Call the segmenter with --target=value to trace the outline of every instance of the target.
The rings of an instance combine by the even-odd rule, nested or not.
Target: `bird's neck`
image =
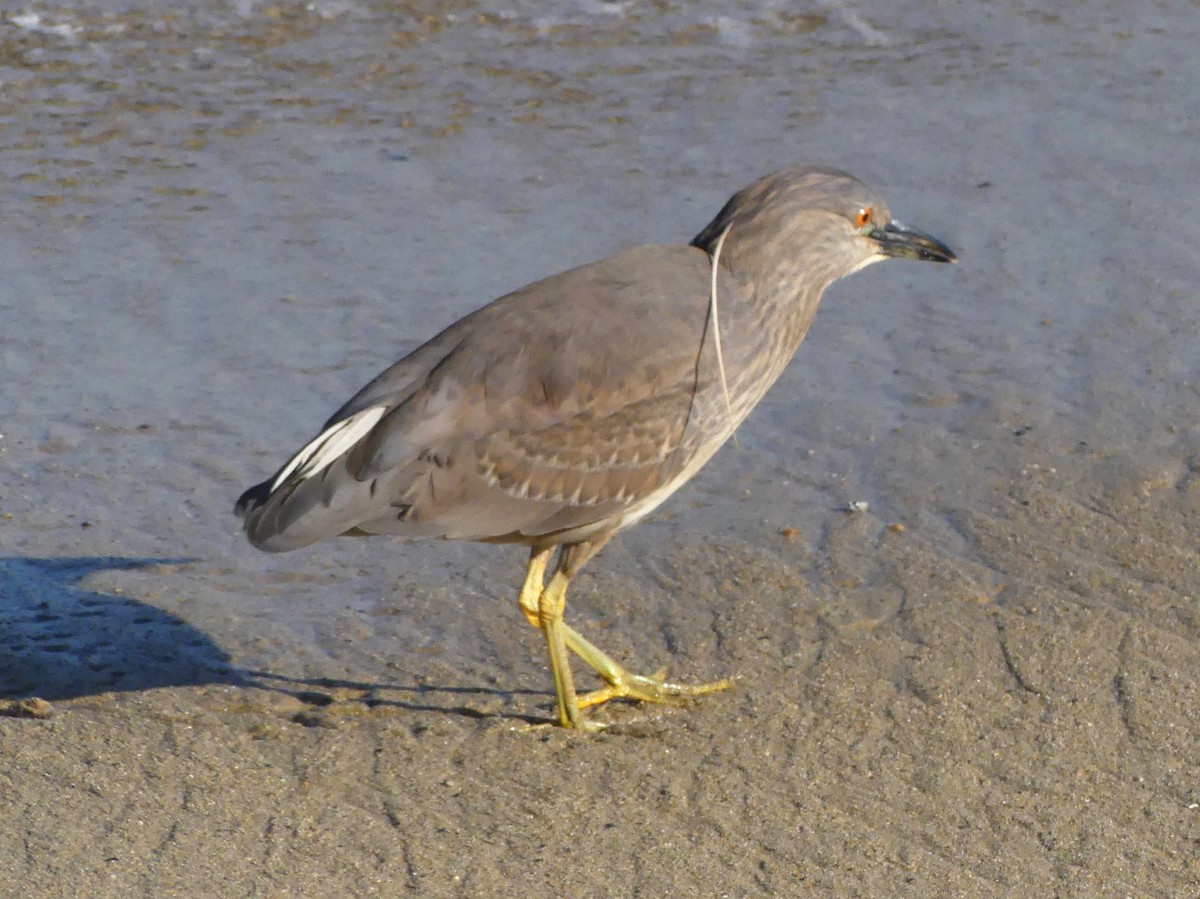
[[[772,346],[772,355],[781,354],[783,366],[793,356],[810,328],[824,291],[837,278],[838,273],[818,262],[814,264],[780,248],[780,252],[764,253],[761,247],[755,247],[752,252],[740,253],[736,245],[723,248],[720,265],[747,288],[744,294],[751,309],[752,317],[763,327],[762,339]]]

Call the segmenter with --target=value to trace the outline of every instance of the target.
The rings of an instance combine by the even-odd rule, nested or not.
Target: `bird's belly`
[[[708,437],[699,442],[687,463],[672,479],[632,506],[621,516],[619,528],[623,528],[638,522],[653,512],[702,468],[735,432],[766,393],[787,365],[791,355],[785,353],[772,353],[767,362],[765,375],[743,374],[747,381],[740,384],[740,379],[731,386],[731,398],[727,406],[723,389],[712,386],[697,400],[694,423],[699,433],[709,433]]]
[[[618,529],[622,529],[638,522],[653,512],[690,479],[707,463],[724,442],[725,438],[702,447],[672,479],[641,500],[631,506],[621,515]]]

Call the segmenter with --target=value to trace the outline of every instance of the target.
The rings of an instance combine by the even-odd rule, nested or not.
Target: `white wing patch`
[[[293,475],[303,480],[313,476],[326,468],[345,453],[377,424],[388,409],[384,405],[368,408],[334,424],[320,434],[296,454],[275,478],[271,485],[272,492]]]

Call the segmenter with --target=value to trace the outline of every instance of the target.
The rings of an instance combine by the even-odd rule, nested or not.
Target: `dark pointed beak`
[[[888,256],[943,263],[953,263],[957,261],[957,256],[948,246],[931,236],[907,227],[893,220],[871,232],[870,236],[880,247],[882,252]]]

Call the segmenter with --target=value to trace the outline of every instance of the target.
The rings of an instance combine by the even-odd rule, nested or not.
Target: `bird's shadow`
[[[164,687],[224,684],[256,688],[291,696],[313,709],[334,705],[349,694],[362,705],[479,718],[500,718],[535,723],[545,719],[496,706],[510,706],[513,697],[524,695],[550,698],[544,691],[361,682],[330,678],[297,678],[260,670],[235,668],[228,653],[202,631],[172,613],[133,598],[99,592],[81,585],[89,575],[104,571],[140,569],[195,561],[179,558],[64,557],[52,558],[0,556],[0,700],[36,696],[50,701],[77,698],[109,692],[132,692]],[[479,696],[481,708],[475,708],[459,697]]]
[[[228,654],[202,632],[174,614],[134,599],[97,592],[80,585],[88,575],[107,570],[128,570],[193,561],[185,559],[98,557],[37,558],[0,556],[0,697],[18,698],[31,696],[59,700],[112,691],[139,691],[160,687],[245,682],[231,666]]]
[[[477,719],[505,719],[531,724],[545,723],[547,717],[494,707],[498,701],[509,704],[515,696],[529,696],[552,701],[553,695],[543,691],[523,689],[507,690],[485,687],[449,687],[424,684],[406,685],[355,681],[333,678],[299,678],[258,670],[241,672],[254,686],[289,696],[315,708],[334,705],[349,694],[355,701],[371,708],[389,707],[411,712],[428,712]],[[461,702],[458,697],[478,696],[484,708],[478,708]],[[300,713],[296,718],[303,719],[305,713]]]

